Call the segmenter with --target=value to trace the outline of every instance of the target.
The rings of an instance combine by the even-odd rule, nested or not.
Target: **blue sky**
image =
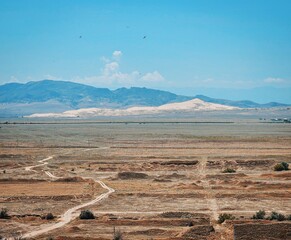
[[[261,102],[276,101],[291,102],[291,0],[219,0],[172,0],[146,1],[134,0],[130,1],[88,0],[0,0],[0,84],[11,82],[23,82],[46,79],[57,79],[74,81],[112,89],[120,87],[141,86],[167,90],[181,94],[189,95],[204,94],[214,97],[237,99],[249,99]]]

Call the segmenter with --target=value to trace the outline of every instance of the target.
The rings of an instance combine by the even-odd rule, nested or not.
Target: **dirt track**
[[[104,183],[102,181],[93,179],[95,182],[101,185],[101,187],[107,190],[108,190],[108,192],[101,194],[91,201],[83,204],[78,205],[72,208],[68,209],[65,213],[60,216],[60,218],[57,223],[52,224],[43,226],[41,226],[37,229],[23,235],[23,238],[31,238],[46,233],[55,229],[63,227],[65,225],[74,219],[78,216],[78,212],[77,211],[82,208],[92,205],[106,198],[112,193],[115,191],[114,189],[109,187]],[[26,172],[27,171],[36,171],[31,169],[45,165],[49,163],[47,161],[51,160],[54,156],[50,156],[39,161],[41,164],[25,167]],[[48,171],[44,171],[49,177],[54,178],[59,178]],[[83,178],[86,179],[91,179],[93,178]]]
[[[255,127],[236,124],[224,126],[220,125],[211,130],[208,126],[162,124],[153,126],[129,125],[92,126],[81,125],[75,126],[62,125],[41,127],[28,125],[14,126],[5,133],[1,139],[10,139],[13,147],[5,148],[10,142],[0,141],[1,169],[6,170],[5,174],[0,171],[0,183],[2,207],[8,208],[11,219],[0,220],[0,235],[9,236],[16,232],[20,237],[24,233],[34,239],[46,240],[50,237],[57,239],[108,239],[112,239],[113,227],[121,230],[126,240],[138,240],[151,238],[165,240],[173,239],[180,240],[191,235],[194,239],[205,240],[232,239],[233,234],[231,229],[233,225],[217,224],[217,216],[222,213],[232,214],[241,224],[256,222],[250,219],[255,212],[262,209],[266,211],[268,216],[273,210],[286,215],[290,214],[290,206],[291,172],[276,172],[272,169],[276,163],[284,161],[290,162],[291,131],[289,125],[260,125]],[[92,220],[81,220],[77,218],[78,206],[100,200],[109,197],[108,201],[90,205],[90,211],[94,212],[96,218]],[[49,213],[61,218],[51,221],[41,218]],[[236,173],[222,173],[225,168],[234,168]],[[24,140],[18,142],[18,146],[12,142],[21,136]],[[141,173],[145,177],[140,179],[135,177]],[[124,179],[121,173],[128,173]],[[277,224],[274,220],[267,224]],[[257,134],[259,128],[263,135]],[[115,194],[108,194],[115,189]],[[43,139],[41,145],[38,139]]]

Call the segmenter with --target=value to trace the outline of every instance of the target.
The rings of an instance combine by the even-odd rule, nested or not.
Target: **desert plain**
[[[287,123],[262,122],[256,119],[240,121],[234,120],[201,121],[167,119],[123,120],[41,120],[19,120],[1,121],[0,138],[0,209],[6,209],[9,217],[0,220],[0,235],[4,239],[31,239],[82,240],[113,239],[114,232],[122,233],[122,239],[158,239],[162,240],[199,239],[211,240],[226,239],[291,239],[291,222],[287,221],[256,220],[251,218],[258,210],[264,210],[268,216],[273,211],[286,215],[291,215],[291,171],[274,171],[274,166],[281,162],[291,163],[291,125]],[[80,210],[89,210],[94,213],[95,219],[79,219]],[[231,214],[232,218],[222,223],[218,223],[218,219],[221,214]],[[56,218],[50,220],[45,218],[49,212]],[[224,172],[228,167],[236,172],[230,173]]]

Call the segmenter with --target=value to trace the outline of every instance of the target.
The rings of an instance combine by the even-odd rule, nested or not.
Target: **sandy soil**
[[[10,236],[14,233],[24,234],[56,224],[60,221],[66,223],[59,228],[38,235],[35,239],[46,239],[51,236],[57,239],[112,239],[114,228],[121,231],[125,239],[233,239],[234,227],[238,224],[248,224],[236,231],[240,235],[257,223],[249,218],[257,211],[263,208],[268,213],[276,211],[286,215],[290,214],[291,176],[289,172],[274,172],[273,167],[276,163],[284,161],[291,163],[291,130],[289,125],[268,124],[258,125],[252,123],[236,124],[229,125],[175,125],[171,124],[151,125],[144,124],[86,125],[45,125],[41,126],[17,125],[1,129],[0,152],[1,159],[0,182],[0,207],[6,207],[13,218],[0,220],[0,235]],[[61,221],[67,210],[91,201],[110,190],[101,188],[100,181],[116,191],[87,207],[94,212],[96,220],[81,220],[77,218],[72,221]],[[229,213],[235,216],[237,220],[220,225],[216,222],[220,213]],[[49,211],[59,217],[51,222],[40,218]],[[272,228],[279,229],[275,221],[266,221]],[[222,173],[227,167],[235,169],[236,173]],[[265,230],[264,234],[270,238],[272,233]],[[85,178],[93,178],[95,182]],[[77,209],[75,215],[81,210]]]

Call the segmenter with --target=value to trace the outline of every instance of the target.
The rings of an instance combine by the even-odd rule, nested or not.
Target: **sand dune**
[[[75,110],[66,111],[62,113],[38,113],[26,117],[50,117],[71,118],[82,117],[82,118],[98,116],[128,116],[133,115],[156,114],[172,113],[183,112],[206,111],[234,110],[239,108],[236,107],[229,106],[218,104],[210,103],[203,101],[199,99],[195,99],[187,101],[176,103],[172,103],[163,105],[156,107],[132,107],[125,109],[119,109],[97,108],[87,108]]]

